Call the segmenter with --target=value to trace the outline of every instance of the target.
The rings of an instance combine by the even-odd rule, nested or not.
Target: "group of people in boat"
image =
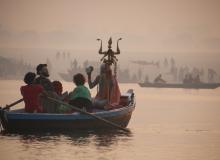
[[[39,64],[36,68],[36,74],[32,72],[28,72],[24,77],[25,86],[22,86],[20,90],[24,100],[25,106],[25,111],[29,113],[37,112],[42,113],[71,113],[75,110],[70,106],[72,105],[76,107],[85,109],[89,112],[92,112],[94,108],[105,109],[109,109],[113,108],[119,104],[121,94],[116,77],[112,73],[111,66],[105,63],[102,63],[100,69],[100,73],[92,82],[92,76],[93,67],[91,66],[86,69],[87,76],[88,80],[88,84],[90,89],[96,86],[98,87],[96,97],[92,99],[90,91],[85,85],[86,79],[84,75],[80,73],[73,75],[73,82],[76,86],[73,91],[68,94],[67,92],[63,93],[63,89],[61,81],[55,81],[51,82],[49,78],[49,72],[46,64]],[[65,102],[65,103],[58,103],[50,99],[54,99]],[[63,105],[66,103],[70,104],[71,105]]]
[[[197,75],[194,77],[193,78],[192,74],[188,73],[190,74],[186,74],[184,80],[183,78],[183,83],[186,84],[197,83],[201,83],[200,78],[200,77],[201,76]]]
[[[201,76],[197,75],[193,77],[192,74],[188,73],[190,74],[186,74],[184,79],[183,80],[183,84],[199,83],[201,83],[200,78],[200,77]],[[154,83],[157,84],[163,84],[167,82],[163,79],[161,74],[160,74],[154,79]],[[148,77],[145,81],[147,83],[149,83]]]

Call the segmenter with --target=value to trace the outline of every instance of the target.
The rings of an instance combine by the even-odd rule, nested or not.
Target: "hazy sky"
[[[133,51],[175,52],[220,52],[220,0],[0,0],[0,47],[37,48],[58,48],[81,49],[96,49],[97,45],[96,38],[101,38],[106,42],[111,35],[114,40],[122,36],[121,46],[124,50]]]

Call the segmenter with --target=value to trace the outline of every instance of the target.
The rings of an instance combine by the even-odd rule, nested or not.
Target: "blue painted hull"
[[[16,110],[12,111],[4,111],[2,115],[4,129],[8,131],[27,131],[32,130],[39,131],[50,130],[48,131],[55,130],[62,130],[66,131],[66,130],[89,129],[93,129],[112,128],[112,126],[94,118],[88,115],[78,113],[68,114],[60,114],[38,113],[25,113],[20,110]],[[98,111],[95,113],[91,113],[102,118],[108,120],[121,126],[122,127],[126,127],[128,124],[135,106],[134,104],[130,104],[130,105],[121,108],[108,111]]]

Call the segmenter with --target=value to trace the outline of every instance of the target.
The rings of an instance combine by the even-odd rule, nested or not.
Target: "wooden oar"
[[[103,122],[104,122],[109,125],[122,130],[128,132],[129,132],[131,131],[126,128],[124,128],[120,126],[119,125],[107,120],[95,115],[83,110],[79,108],[69,104],[53,98],[49,97],[45,97],[47,98],[48,98],[48,99],[61,104],[69,106],[75,110],[79,111],[81,113],[88,115],[97,119]]]
[[[6,105],[6,106],[1,109],[4,110],[8,109],[17,104],[23,101],[23,97],[22,99],[20,99],[8,105]]]
[[[0,106],[0,131],[2,131],[4,127],[3,126],[2,120],[3,122],[2,115],[4,110],[8,109],[17,104],[23,101],[23,97],[22,99],[20,99],[10,104],[5,106],[6,107],[1,108]]]

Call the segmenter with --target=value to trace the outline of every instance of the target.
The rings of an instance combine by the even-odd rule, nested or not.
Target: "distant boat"
[[[159,88],[179,88],[194,89],[214,89],[220,86],[220,83],[187,83],[183,84],[185,83],[180,84],[176,83],[154,83],[147,82],[143,83],[139,83],[140,86],[143,87]]]

